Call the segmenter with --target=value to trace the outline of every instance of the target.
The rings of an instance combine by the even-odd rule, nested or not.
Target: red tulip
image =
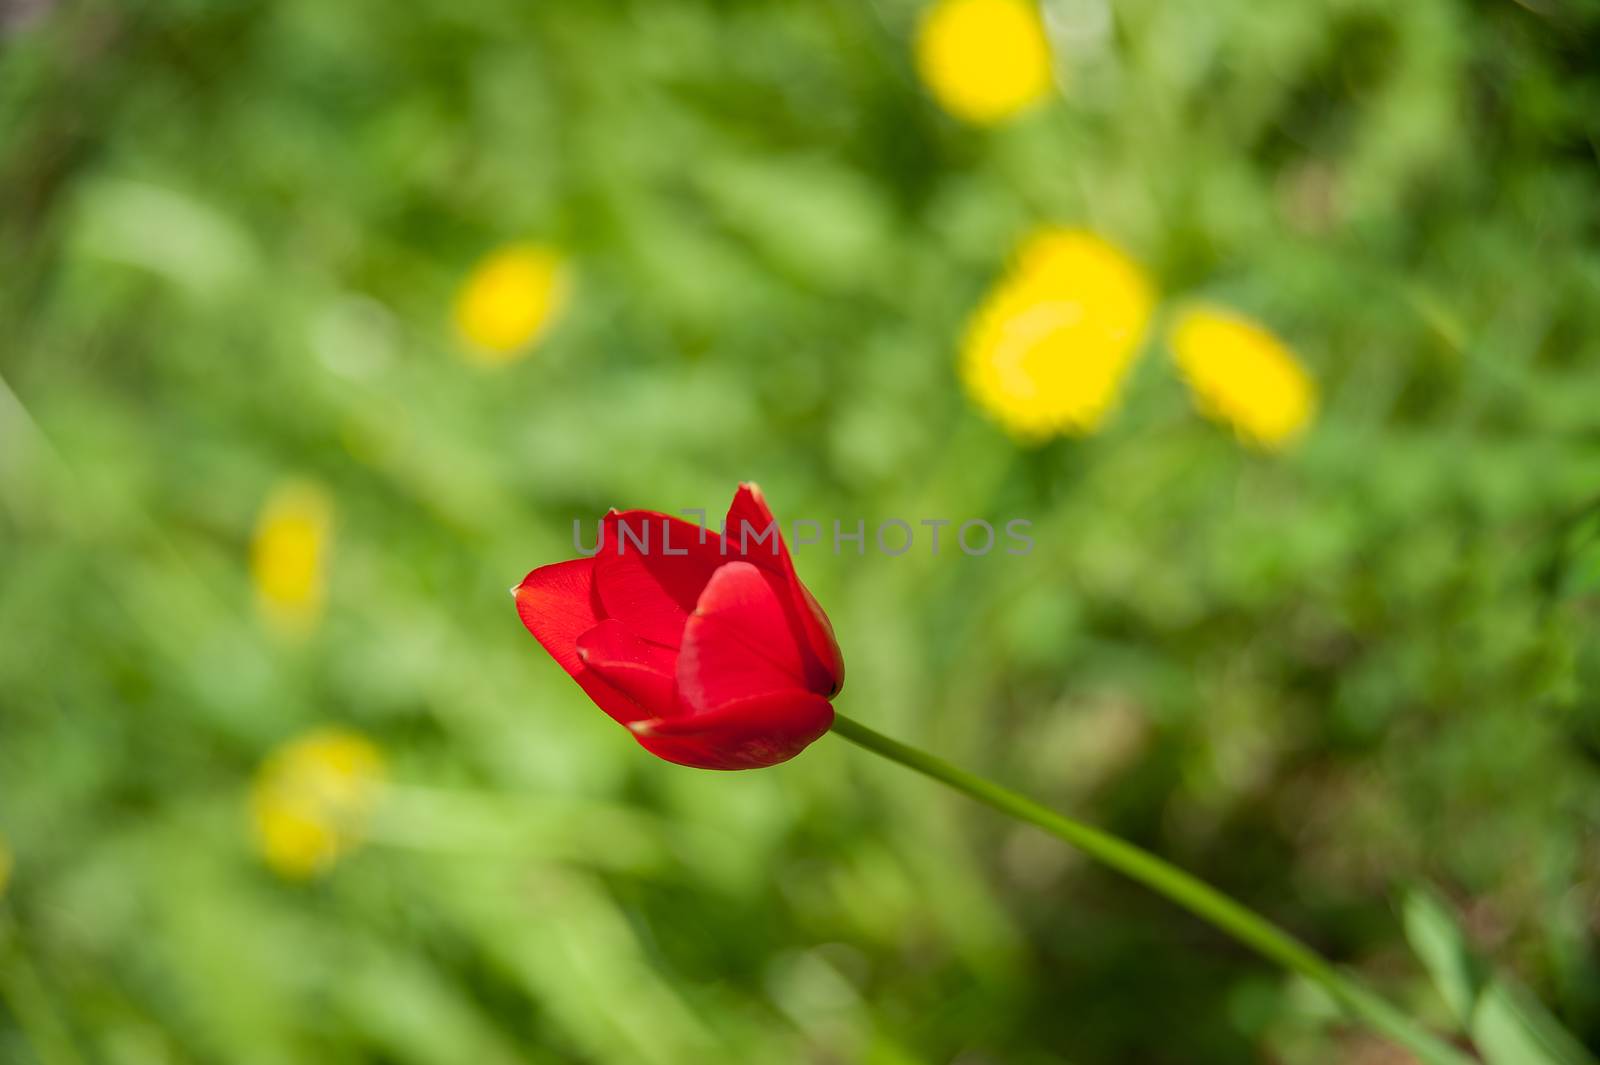
[[[654,511],[612,511],[604,518],[595,555],[534,569],[515,591],[519,615],[530,632],[602,710],[628,729],[647,750],[668,761],[705,769],[753,769],[786,761],[830,729],[834,716],[829,700],[843,685],[843,662],[828,619],[799,578],[774,518],[755,484],[741,484],[730,507],[723,534]]]

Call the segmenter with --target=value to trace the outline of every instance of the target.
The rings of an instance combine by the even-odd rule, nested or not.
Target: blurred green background
[[[781,519],[1031,518],[1038,547],[1027,557],[799,552],[801,574],[833,617],[850,670],[840,709],[1160,851],[1263,910],[1444,1031],[1452,1004],[1411,949],[1396,901],[1409,883],[1435,884],[1471,952],[1528,987],[1585,1043],[1600,1046],[1600,538],[1600,5],[1578,0],[1315,0],[1299,3],[1060,0],[1044,6],[1060,90],[1010,120],[979,127],[943,111],[918,76],[912,1],[5,0],[0,9],[0,881],[0,1059],[7,1062],[808,1063],[1400,1062],[1400,1052],[1333,1020],[1324,1002],[1192,919],[1065,851],[832,738],[770,771],[713,775],[653,760],[591,705],[521,628],[505,589],[533,567],[571,555],[571,524],[615,505],[722,512],[737,480],[759,480]],[[963,328],[1020,240],[1041,223],[1089,227],[1144,264],[1161,304],[1120,408],[1091,436],[1018,443],[973,406],[956,369]],[[1295,447],[1264,453],[1196,414],[1160,338],[1171,307],[1192,296],[1242,309],[1285,338],[1319,386],[1318,416]],[[366,736],[387,780],[352,845],[306,876],[264,862],[250,814],[263,763],[287,740],[330,727]],[[451,324],[458,293],[484,256],[521,240],[560,250],[571,290],[527,357],[482,366]],[[296,536],[314,541],[296,623],[262,609],[250,562],[284,492],[314,501]]]

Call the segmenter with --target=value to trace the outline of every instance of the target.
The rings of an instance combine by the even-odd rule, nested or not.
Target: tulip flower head
[[[665,760],[701,769],[761,768],[787,760],[829,730],[835,718],[829,701],[843,685],[843,663],[829,620],[798,577],[780,531],[757,486],[740,485],[721,534],[655,511],[613,511],[604,518],[595,555],[537,568],[513,590],[522,621],[543,647],[603,711],[628,729],[643,747]]]

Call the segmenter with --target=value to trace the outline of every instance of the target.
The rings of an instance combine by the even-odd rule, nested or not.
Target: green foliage
[[[1481,965],[1471,958],[1460,930],[1440,898],[1424,889],[1413,889],[1403,901],[1406,934],[1450,1009],[1460,1030],[1466,1032],[1489,1065],[1588,1065],[1593,1059],[1527,991],[1502,976],[1483,974]]]
[[[17,861],[0,911],[0,1060],[56,1062],[1068,1062],[1353,1061],[1367,1048],[1298,988],[1191,920],[1042,840],[827,739],[786,765],[756,774],[701,774],[653,761],[583,699],[519,626],[504,589],[534,566],[570,555],[571,524],[615,505],[719,510],[739,479],[759,480],[782,519],[1031,519],[1031,555],[798,553],[846,649],[846,712],[1156,849],[1264,911],[1440,1028],[1462,1027],[1490,1063],[1556,1060],[1522,984],[1585,1044],[1600,1046],[1599,883],[1600,652],[1592,501],[1600,487],[1599,11],[1592,2],[1469,3],[1464,0],[1051,4],[1064,96],[1003,129],[973,131],[938,113],[914,81],[910,0],[711,2],[64,0],[0,31],[0,825]],[[1266,457],[1195,414],[1155,329],[1120,411],[1099,436],[1021,448],[969,409],[953,368],[962,323],[1022,235],[1043,221],[1090,226],[1147,266],[1167,305],[1199,295],[1248,311],[1288,340],[1320,383],[1321,414],[1298,450]],[[386,752],[392,787],[364,845],[317,881],[284,882],[261,863],[246,813],[251,774],[279,741],[328,722],[363,731]],[[568,312],[529,359],[489,372],[457,358],[450,300],[480,255],[518,238],[565,248],[578,276]],[[326,611],[309,641],[281,639],[255,612],[247,560],[261,502],[291,476],[326,485],[336,509]],[[1440,883],[1470,916],[1465,940],[1423,903],[1397,920],[1384,899],[1406,880]]]

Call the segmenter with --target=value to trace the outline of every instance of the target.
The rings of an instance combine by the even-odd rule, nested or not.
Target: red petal
[[[685,622],[715,569],[727,560],[722,556],[722,539],[716,533],[684,521],[651,511],[612,512],[604,518],[599,549],[594,557],[596,590],[605,615],[618,620],[638,637],[671,648],[679,647]]]
[[[593,589],[593,559],[584,558],[542,567],[530,573],[515,591],[518,613],[525,626],[562,668],[572,676],[595,703],[610,716],[623,724],[657,716],[582,663],[578,650],[579,639],[599,624]]]
[[[777,523],[757,485],[747,482],[739,485],[725,519],[724,534],[728,542],[727,551],[734,557],[742,558],[774,573],[785,574],[784,560],[788,558],[787,547]]]
[[[788,589],[789,609],[808,654],[808,687],[831,697],[842,688],[844,673],[842,657],[828,617],[798,577],[786,544],[759,487],[752,483],[741,483],[728,511],[724,528],[729,556],[742,558],[782,577]],[[774,531],[771,539],[758,543],[756,539],[770,527]]]
[[[629,726],[643,747],[664,760],[696,768],[729,770],[759,768],[787,761],[830,729],[834,710],[825,698],[808,691],[790,689],[731,702],[712,712],[636,722]]]
[[[675,671],[677,657],[670,649],[639,639],[615,619],[606,619],[580,636],[577,642],[577,655],[587,667],[650,712],[651,717],[670,716],[677,711]]]
[[[806,666],[786,612],[781,579],[744,561],[727,562],[712,576],[685,628],[677,669],[678,688],[685,703],[697,714],[714,711],[731,702],[780,691],[806,688]]]

